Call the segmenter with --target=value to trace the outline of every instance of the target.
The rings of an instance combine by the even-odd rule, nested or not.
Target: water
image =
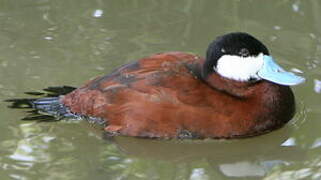
[[[92,1],[78,0],[70,1],[28,0],[24,1],[10,0],[0,0],[0,170],[0,179],[161,179],[278,179],[321,179],[321,125],[320,121],[321,113],[320,105],[321,99],[321,69],[320,65],[321,51],[321,1],[296,1],[281,0],[262,2],[250,0],[243,1],[141,0],[98,0]],[[77,86],[98,75],[107,73],[116,67],[147,55],[167,51],[179,51],[192,52],[203,55],[208,44],[214,37],[232,31],[247,31],[263,41],[280,64],[293,71],[302,72],[307,79],[307,83],[293,88],[297,100],[298,108],[295,118],[285,127],[277,131],[259,137],[229,141],[219,140],[165,141],[120,137],[115,139],[104,139],[100,128],[86,122],[61,122],[39,123],[19,120],[28,114],[22,110],[8,109],[4,99],[22,97],[27,97],[22,92],[29,91],[36,91],[49,86],[66,85]]]

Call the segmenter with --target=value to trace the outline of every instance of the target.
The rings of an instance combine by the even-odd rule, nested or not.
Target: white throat
[[[263,65],[263,55],[261,52],[259,55],[255,56],[244,57],[233,55],[223,55],[217,62],[217,66],[213,69],[222,76],[231,79],[239,81],[247,81],[251,79],[252,78],[261,79],[257,74],[257,73],[261,68]]]

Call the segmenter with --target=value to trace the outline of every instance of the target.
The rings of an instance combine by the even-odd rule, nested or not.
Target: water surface
[[[317,1],[289,0],[277,0],[262,2],[252,0],[234,1],[202,0],[204,1],[182,0],[173,1],[169,0],[94,0],[90,1],[80,0],[64,1],[42,0],[0,0],[0,175],[0,179],[193,179],[321,179],[321,121],[321,69],[320,65],[321,51],[321,2]],[[85,122],[62,122],[40,123],[19,120],[28,114],[22,110],[8,109],[4,99],[22,97],[26,97],[23,92],[36,91],[49,86],[66,85],[79,86],[87,80],[110,71],[120,65],[151,54],[167,51],[184,51],[204,55],[208,44],[217,36],[232,31],[242,31],[249,32],[264,42],[269,48],[273,56],[287,69],[297,72],[302,72],[308,82],[293,88],[297,100],[298,108],[296,116],[286,127],[269,134],[252,138],[229,141],[221,140],[209,140],[163,141],[121,137],[113,139],[103,139],[101,128]]]

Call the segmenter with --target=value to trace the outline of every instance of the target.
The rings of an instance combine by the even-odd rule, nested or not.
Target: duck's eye
[[[250,54],[249,50],[245,48],[243,48],[239,51],[239,55],[243,57],[248,57]]]

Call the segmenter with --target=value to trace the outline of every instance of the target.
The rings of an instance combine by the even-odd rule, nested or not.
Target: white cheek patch
[[[256,56],[243,57],[234,55],[223,55],[217,62],[217,66],[213,69],[222,76],[231,79],[239,81],[247,81],[251,79],[251,78],[262,79],[258,77],[257,73],[261,68],[263,65],[263,55],[262,53]]]

